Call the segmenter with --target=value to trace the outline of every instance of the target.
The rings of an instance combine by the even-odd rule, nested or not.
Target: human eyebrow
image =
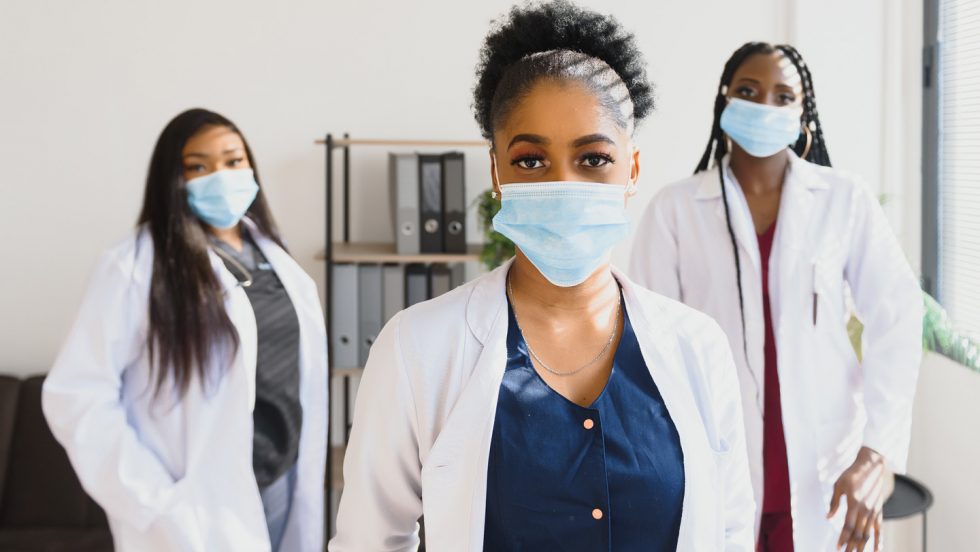
[[[578,138],[572,142],[572,146],[576,148],[586,145],[600,142],[615,145],[615,141],[603,134],[599,133],[594,133]]]
[[[509,149],[519,142],[527,142],[536,145],[546,145],[550,144],[550,140],[540,135],[532,134],[517,134],[510,142],[506,148]]]

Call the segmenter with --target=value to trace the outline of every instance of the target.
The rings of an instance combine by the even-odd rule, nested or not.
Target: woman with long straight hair
[[[84,488],[105,509],[117,550],[151,551],[194,550],[317,551],[322,550],[326,419],[326,338],[316,286],[285,249],[258,178],[255,159],[242,133],[231,121],[214,112],[194,108],[175,117],[160,134],[150,162],[142,212],[134,234],[105,254],[96,270],[77,319],[43,387],[43,409],[53,433],[65,448]]]
[[[893,482],[891,473],[905,470],[911,427],[911,410],[921,352],[922,299],[916,280],[873,194],[852,176],[832,167],[818,112],[811,71],[793,46],[753,42],[741,46],[726,63],[716,92],[710,139],[694,175],[659,192],[639,224],[631,261],[631,274],[638,282],[710,315],[724,327],[735,355],[741,389],[748,451],[756,502],[759,546],[761,551],[863,550],[873,534],[878,549],[883,503]],[[861,360],[854,352],[847,333],[847,288],[864,329]]]

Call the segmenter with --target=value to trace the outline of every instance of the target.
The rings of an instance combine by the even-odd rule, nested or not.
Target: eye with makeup
[[[511,161],[511,165],[519,169],[528,170],[532,170],[544,168],[544,159],[542,156],[534,155],[525,155],[523,156],[517,157]]]
[[[615,161],[611,155],[603,152],[589,152],[579,156],[579,165],[591,169],[600,169],[615,163]]]
[[[510,165],[517,170],[531,172],[546,168],[546,158],[542,151],[534,147],[517,145],[510,153],[511,156]]]
[[[610,154],[596,151],[584,153],[579,156],[576,162],[578,165],[588,169],[601,169],[616,162]],[[536,154],[525,154],[516,156],[510,163],[514,167],[527,171],[534,171],[540,169],[546,168],[544,155]]]

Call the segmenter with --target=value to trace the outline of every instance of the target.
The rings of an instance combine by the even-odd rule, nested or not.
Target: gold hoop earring
[[[812,133],[807,125],[803,125],[803,130],[806,135],[806,140],[805,147],[803,152],[800,156],[801,159],[806,159],[812,145]]]

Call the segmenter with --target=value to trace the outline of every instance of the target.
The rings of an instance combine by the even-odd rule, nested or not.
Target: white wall
[[[464,2],[447,0],[330,2],[186,1],[157,2],[5,0],[0,7],[0,182],[0,267],[4,267],[0,298],[0,373],[42,373],[50,365],[79,305],[89,273],[101,251],[128,234],[137,216],[147,164],[156,136],[171,117],[187,107],[204,106],[226,114],[242,128],[252,144],[274,210],[295,256],[319,280],[324,272],[312,255],[324,245],[323,150],[312,142],[326,133],[348,131],[358,137],[473,139],[480,137],[469,108],[478,49],[492,19],[510,7],[510,0]],[[637,33],[658,87],[659,107],[637,137],[644,156],[642,190],[632,209],[636,214],[658,186],[691,173],[709,133],[712,99],[724,59],[740,44],[748,39],[779,40],[783,13],[776,0],[640,3],[623,1],[590,3],[617,15]],[[384,150],[361,149],[354,151],[353,238],[369,240],[390,239],[390,222],[369,214],[386,208]],[[477,149],[468,159],[471,197],[488,185],[486,155]]]
[[[977,522],[979,510],[977,503],[980,492],[980,479],[977,475],[977,467],[980,460],[980,375],[938,355],[927,355],[920,377],[913,430],[913,447],[910,457],[909,472],[929,486],[935,497],[935,505],[929,514],[929,547],[934,550],[975,550],[980,539],[980,526]],[[919,538],[918,530],[912,534]]]

